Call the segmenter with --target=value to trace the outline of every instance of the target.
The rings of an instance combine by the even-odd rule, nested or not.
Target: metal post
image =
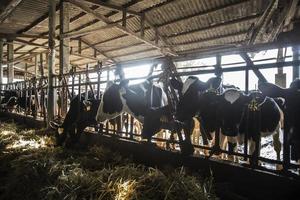
[[[49,37],[48,41],[49,51],[48,70],[48,95],[47,114],[47,124],[49,128],[49,122],[53,120],[54,116],[54,98],[53,79],[53,71],[55,67],[55,39],[56,15],[56,1],[54,0],[48,0],[49,6]]]
[[[14,49],[13,44],[14,43],[10,42],[7,44],[7,48],[8,54],[7,59],[8,63],[7,68],[7,77],[8,83],[12,83],[14,78],[14,57],[13,59],[14,55]]]
[[[297,61],[300,60],[300,46],[296,46],[292,48],[293,52],[293,61]],[[293,65],[293,80],[295,80],[295,79],[300,77],[300,68],[299,70],[300,66],[298,65]]]
[[[101,78],[102,66],[102,62],[97,61],[99,62],[98,63],[97,68],[98,66],[97,75],[97,79],[98,77],[97,82],[97,98],[99,101],[100,97],[100,84]]]
[[[69,68],[70,60],[69,58],[70,52],[69,48],[70,44],[70,39],[68,38],[63,38],[63,34],[69,31],[70,16],[69,13],[70,4],[67,2],[63,1],[60,5],[60,50],[59,57],[60,63],[59,67],[60,81],[62,85],[64,85],[64,81],[63,74],[68,72]],[[61,105],[59,105],[61,108],[61,115],[64,116],[67,112],[67,86],[61,88]]]
[[[247,95],[249,92],[249,69],[246,69],[245,72],[245,91]]]
[[[3,41],[4,40],[0,39],[0,89],[2,89],[3,77],[3,69],[2,65],[3,59]]]

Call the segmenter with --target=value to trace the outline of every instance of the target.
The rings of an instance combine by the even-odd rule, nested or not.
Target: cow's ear
[[[122,80],[119,85],[122,87],[127,87],[129,82],[129,80],[125,80],[127,79],[123,80]]]
[[[106,89],[110,88],[114,83],[112,81],[108,81],[106,87]]]
[[[259,82],[258,87],[259,89],[264,95],[275,98],[278,97],[285,97],[286,93],[288,89],[284,89],[274,84],[266,82]]]
[[[179,91],[181,91],[183,86],[183,83],[180,81],[174,78],[171,78],[170,81],[171,86],[175,89]]]
[[[220,77],[213,77],[209,79],[206,83],[206,88],[209,89],[218,89],[220,87],[222,80]]]

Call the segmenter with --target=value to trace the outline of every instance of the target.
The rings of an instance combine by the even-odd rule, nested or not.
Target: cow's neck
[[[145,108],[141,108],[143,109],[142,112],[140,110],[136,110],[139,108],[133,106],[136,106],[142,102],[140,102],[138,101],[142,99],[139,99],[138,95],[131,96],[130,98],[126,98],[126,93],[131,92],[127,90],[126,91],[125,93],[120,95],[121,99],[123,105],[122,112],[124,112],[128,113],[134,117],[140,122],[143,123],[144,121],[144,115],[141,113],[145,112]]]

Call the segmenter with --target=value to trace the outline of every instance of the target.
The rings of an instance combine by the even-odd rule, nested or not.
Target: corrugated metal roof
[[[145,12],[146,17],[157,29],[159,34],[164,37],[167,44],[163,44],[163,41],[159,40],[157,45],[169,47],[177,53],[191,52],[193,50],[204,50],[221,46],[243,45],[247,39],[249,29],[260,18],[267,7],[269,1],[261,0],[150,0],[111,0],[107,3],[121,8],[127,5],[127,9],[133,11],[141,13]],[[119,62],[133,60],[158,57],[164,55],[159,50],[135,37],[128,35],[117,28],[108,28],[91,33],[81,37],[83,41],[93,46],[97,49],[97,58],[102,60],[109,57]],[[43,0],[23,0],[4,23],[0,24],[0,32],[11,33],[16,33],[27,28],[47,13],[48,8],[47,1]],[[93,16],[84,12],[79,8],[71,4],[70,7],[70,31],[79,30],[87,30],[107,26],[104,22],[98,20]],[[110,8],[101,6],[86,2],[83,0],[79,2],[84,3],[97,13],[107,17],[113,22],[122,23],[122,13]],[[48,30],[48,18],[44,18],[32,28],[26,32],[27,34],[46,35]],[[139,17],[128,14],[126,26],[129,30],[139,35],[141,22]],[[155,42],[155,30],[150,28],[146,22],[144,39]],[[31,51],[43,51],[43,49],[28,45],[22,46],[16,45],[17,52]],[[95,50],[84,43],[82,45],[82,53],[87,57],[93,57]],[[78,56],[70,55],[71,62],[80,65],[92,61],[88,58],[78,58]],[[38,44],[47,44],[47,39],[24,39],[24,40]],[[78,37],[70,42],[73,52],[78,52]],[[296,12],[295,18],[300,18],[300,8]],[[56,23],[59,24],[59,11],[57,11]],[[21,55],[16,53],[16,57]],[[59,28],[56,33],[59,34]]]

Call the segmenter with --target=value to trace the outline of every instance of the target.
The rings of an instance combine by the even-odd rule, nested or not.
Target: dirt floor
[[[176,169],[170,168],[160,169],[156,169],[133,163],[130,158],[121,157],[118,153],[102,147],[98,146],[91,147],[87,149],[65,149],[58,147],[54,147],[53,138],[46,136],[37,136],[36,131],[14,123],[4,123],[0,121],[0,199],[100,199],[113,199],[117,200],[138,199],[216,199],[213,184],[213,179],[209,176],[204,179],[195,174],[187,173],[187,170],[183,168]],[[44,130],[39,130],[40,134]]]

